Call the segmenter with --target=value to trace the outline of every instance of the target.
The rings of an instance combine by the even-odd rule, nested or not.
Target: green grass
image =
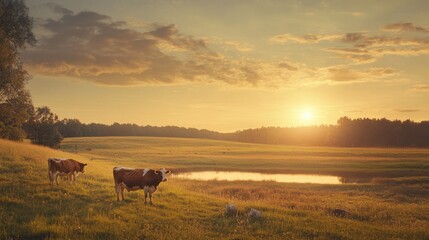
[[[225,169],[264,172],[336,174],[347,176],[351,175],[388,176],[402,177],[407,176],[429,176],[429,149],[392,149],[370,148],[337,148],[263,145],[210,140],[170,138],[138,137],[107,137],[95,138],[67,138],[62,145],[63,151],[77,153],[90,159],[107,161],[117,164],[127,163],[134,166],[167,167],[177,170],[190,170],[209,169],[220,170]]]
[[[0,140],[0,239],[320,239],[429,239],[429,158],[429,150],[415,149],[361,149],[280,146],[249,144],[192,139],[129,137],[107,137],[103,138],[77,138],[65,139],[61,151],[31,145]],[[116,165],[135,167],[165,167],[177,170],[190,169],[224,169],[254,171],[362,174],[378,174],[382,176],[367,184],[326,185],[261,182],[192,181],[170,178],[168,182],[161,184],[153,199],[154,206],[144,205],[142,191],[126,193],[126,202],[116,202],[112,177],[112,167]],[[88,163],[86,173],[78,177],[76,184],[61,181],[59,188],[50,188],[47,176],[47,157],[69,157]],[[225,205],[232,201],[239,209],[240,215],[236,218],[225,217],[223,213]],[[251,207],[263,211],[263,216],[260,220],[250,221],[244,215]],[[350,212],[349,216],[342,218],[329,215],[329,209],[340,208]]]

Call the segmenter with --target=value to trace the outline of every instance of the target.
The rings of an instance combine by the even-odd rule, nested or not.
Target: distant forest
[[[93,123],[89,124],[85,124],[76,119],[66,119],[57,122],[59,131],[63,137],[117,136],[145,136],[168,137],[199,138],[234,141],[252,143],[290,145],[323,146],[352,147],[429,147],[429,121],[419,122],[414,122],[409,120],[403,121],[396,120],[360,118],[356,119],[351,119],[347,117],[343,117],[338,120],[336,125],[328,125],[297,127],[265,127],[254,129],[242,130],[231,133],[221,133],[214,131],[172,126],[157,127],[155,126],[139,126],[135,124],[123,124],[115,123],[111,125],[99,124]]]

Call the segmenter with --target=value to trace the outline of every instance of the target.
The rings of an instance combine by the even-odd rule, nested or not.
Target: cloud
[[[375,61],[381,57],[388,55],[407,56],[413,56],[429,54],[429,38],[425,37],[421,38],[386,35],[383,36],[371,35],[367,33],[347,33],[341,38],[340,42],[353,45],[350,47],[342,47],[330,48],[324,49],[330,52],[336,53],[339,57],[350,60],[356,63],[362,64],[363,63],[370,63]]]
[[[361,17],[365,15],[365,13],[360,11],[352,11],[354,12],[348,11],[339,11],[341,12],[336,12],[343,15],[347,15],[355,17]]]
[[[50,33],[39,38],[39,43],[35,48],[27,49],[23,54],[24,62],[31,72],[38,74],[72,77],[107,85],[167,84],[185,82],[221,82],[229,84],[241,85],[245,84],[258,85],[270,80],[270,76],[260,74],[258,68],[258,61],[247,59],[228,59],[220,53],[210,49],[206,40],[182,34],[174,24],[168,25],[148,24],[148,29],[144,31],[137,31],[130,28],[125,21],[113,21],[109,16],[89,11],[75,13],[58,5],[53,4],[49,6],[56,12],[62,14],[59,19],[47,19],[41,26]],[[230,42],[229,44],[242,50],[248,50],[238,42]]]
[[[351,15],[359,17],[360,16],[366,15],[362,12],[352,12]]]
[[[402,45],[394,46],[385,46],[367,47],[345,48],[328,48],[324,50],[335,53],[341,58],[353,61],[354,63],[363,64],[374,62],[378,59],[384,56],[390,55],[403,56],[412,56],[425,55],[429,54],[429,45],[422,43],[424,44],[413,46],[400,46]]]
[[[405,113],[418,112],[422,110],[418,109],[395,109],[395,111]]]
[[[354,32],[356,33],[336,34],[309,34],[300,36],[287,33],[283,34],[275,35],[268,40],[273,43],[281,43],[294,42],[304,44],[313,44],[318,43],[322,41],[341,41],[339,42],[354,44],[355,47],[361,47],[384,46],[397,46],[418,45],[427,44],[429,43],[429,39],[425,38],[405,38],[398,36],[394,37],[390,36],[372,36],[368,33],[364,32]],[[415,29],[420,29],[419,31],[427,30],[415,27]]]
[[[361,73],[355,70],[344,68],[339,68],[341,69],[336,68],[332,68],[328,70],[331,74],[331,80],[340,82],[349,81],[355,81],[361,78]]]
[[[250,44],[245,42],[239,41],[224,41],[223,44],[227,46],[229,46],[233,48],[238,51],[243,52],[248,52],[253,50],[253,46]]]
[[[330,75],[329,78],[331,81],[338,82],[363,82],[372,81],[392,76],[397,74],[397,71],[391,68],[372,68],[364,70],[359,70],[350,68],[340,67],[336,67],[332,68],[327,68]]]
[[[312,34],[300,36],[289,34],[280,34],[270,38],[269,41],[275,43],[281,43],[294,42],[304,44],[312,44],[317,43],[321,41],[332,41],[337,40],[342,36],[338,35],[334,35],[320,34],[322,35]]]
[[[429,43],[429,39],[425,38],[405,38],[401,37],[383,36],[371,36],[365,33],[347,33],[341,38],[341,42],[354,44],[355,47],[364,48],[368,47],[387,46],[415,46],[424,45]]]
[[[360,63],[368,63],[373,62],[377,59],[376,58],[370,51],[366,49],[356,48],[328,48],[324,50],[335,53],[345,59],[347,59]]]
[[[45,5],[50,8],[56,13],[63,15],[72,15],[73,13],[74,12],[70,10],[65,8],[58,4],[50,2],[51,3],[46,3]]]
[[[335,66],[319,68],[283,59],[271,61],[251,58],[240,55],[226,56],[220,51],[225,49],[243,52],[250,51],[254,48],[246,42],[229,40],[202,38],[183,34],[174,24],[162,25],[155,23],[146,23],[134,30],[126,21],[115,21],[109,16],[89,11],[84,11],[75,13],[58,5],[53,4],[49,6],[61,16],[55,19],[45,19],[41,24],[46,34],[39,37],[39,42],[36,47],[26,49],[22,54],[27,68],[34,74],[71,77],[104,85],[112,85],[125,86],[155,84],[177,84],[193,82],[202,83],[219,83],[238,86],[253,86],[275,88],[285,86],[301,86],[321,84],[331,84],[373,81],[397,75],[394,69],[383,68],[355,69],[345,66]],[[355,44],[370,37],[365,32],[346,35],[327,34],[298,36],[290,35],[283,35],[273,39],[279,43],[291,41],[307,44],[326,41],[344,44]],[[371,61],[384,54],[391,54],[402,49],[382,49],[371,47],[353,47],[346,48],[331,48],[326,50],[355,61]],[[421,45],[413,45],[416,52]]]
[[[222,49],[230,50],[232,49],[236,51],[243,52],[249,52],[254,50],[254,46],[251,44],[247,42],[235,40],[227,40],[220,38],[215,37],[211,37],[209,38],[205,38],[205,39],[208,44],[220,47]]]
[[[299,36],[286,33],[273,36],[268,40],[273,43],[282,44],[293,42],[303,44],[316,44],[325,41],[336,47],[328,47],[323,50],[334,53],[339,57],[351,61],[356,64],[365,64],[375,62],[380,58],[387,55],[408,56],[412,56],[425,55],[429,54],[429,37],[425,36],[416,36],[408,33],[411,32],[428,32],[427,28],[419,27],[412,23],[396,23],[384,26],[382,30],[391,32],[390,33],[382,32],[371,33],[367,32],[354,32],[342,34],[311,34]],[[348,45],[342,46],[338,44]],[[403,32],[405,34],[398,34]]]
[[[290,63],[282,62],[278,64],[279,69],[280,68],[284,68],[287,69],[291,71],[298,71],[298,67],[297,67]]]
[[[396,32],[404,32],[408,31],[415,32],[419,32],[428,33],[429,31],[427,28],[416,26],[415,24],[408,22],[403,22],[401,23],[397,23],[389,24],[383,27],[382,29],[383,31]]]
[[[429,92],[429,84],[419,84],[415,85],[412,89],[413,91],[424,92]]]
[[[364,33],[348,33],[341,37],[341,41],[347,43],[354,43],[362,40],[367,38],[368,35]]]

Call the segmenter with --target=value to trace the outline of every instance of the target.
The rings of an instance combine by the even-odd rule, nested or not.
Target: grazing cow
[[[70,159],[48,158],[48,175],[50,182],[51,186],[53,185],[53,181],[55,180],[58,187],[59,183],[58,182],[58,176],[67,176],[68,179],[75,181],[77,176],[80,174],[78,173],[84,173],[84,167],[88,164],[84,164],[72,159]]]
[[[142,189],[144,190],[145,200],[145,205],[148,192],[150,197],[150,203],[152,206],[152,195],[156,190],[160,182],[167,181],[167,176],[170,172],[170,170],[166,170],[163,168],[159,170],[145,169],[138,169],[119,167],[113,167],[113,175],[115,183],[115,188],[117,196],[117,200],[120,201],[119,193],[121,193],[122,199],[124,201],[124,188],[128,191],[134,191]]]

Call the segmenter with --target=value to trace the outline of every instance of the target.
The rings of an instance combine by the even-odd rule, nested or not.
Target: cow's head
[[[162,181],[168,181],[167,174],[170,174],[171,172],[170,170],[166,170],[163,168],[157,171],[155,171],[155,174],[161,174],[162,178]]]
[[[84,167],[88,164],[80,163],[79,163],[79,172],[84,173]]]

